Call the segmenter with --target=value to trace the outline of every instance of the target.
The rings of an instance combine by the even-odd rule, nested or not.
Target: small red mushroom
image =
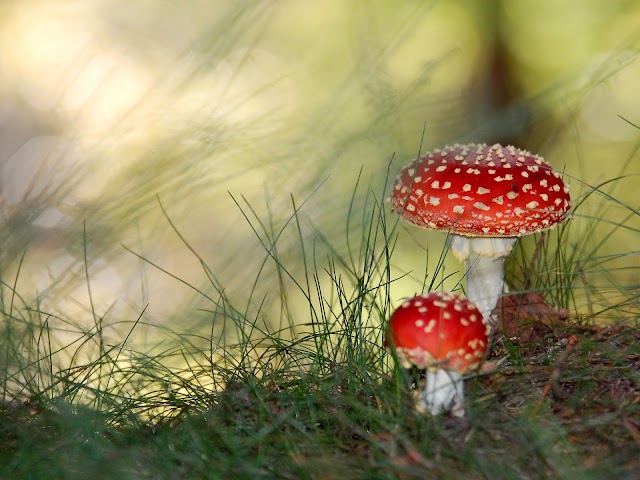
[[[567,216],[571,205],[568,185],[564,183],[559,173],[551,168],[541,157],[511,146],[476,144],[460,145],[433,150],[404,168],[394,180],[390,199],[394,209],[406,220],[420,227],[453,232],[452,252],[461,261],[465,262],[467,295],[480,309],[484,318],[495,323],[490,317],[504,288],[504,259],[510,252],[518,237],[552,228]]]
[[[387,342],[394,345],[398,360],[407,368],[412,365],[427,369],[425,389],[419,395],[418,406],[427,410],[434,415],[450,410],[454,416],[464,416],[464,396],[462,375],[478,367],[487,354],[489,326],[473,303],[464,297],[450,293],[434,292],[405,300],[391,315]]]

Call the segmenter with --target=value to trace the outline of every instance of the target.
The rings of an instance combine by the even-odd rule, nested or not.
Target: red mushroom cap
[[[559,173],[554,170],[540,157],[512,146],[504,147],[497,144],[490,147],[484,144],[456,145],[429,153],[405,167],[395,179],[391,195],[391,201],[395,210],[405,219],[419,226],[440,230],[454,230],[456,234],[472,236],[516,237],[550,228],[565,218],[570,208],[569,188],[563,181]]]
[[[405,364],[413,364],[420,368],[428,368],[432,367],[448,369],[464,373],[476,367],[481,363],[488,351],[488,336],[490,328],[475,305],[464,297],[450,293],[433,292],[405,300],[401,306],[395,310],[390,319],[389,333],[390,341],[394,346],[399,359]]]

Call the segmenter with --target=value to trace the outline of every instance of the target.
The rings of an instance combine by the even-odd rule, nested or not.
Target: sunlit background
[[[247,301],[266,254],[236,202],[276,237],[297,205],[307,257],[313,257],[318,231],[339,253],[347,250],[347,225],[357,229],[361,217],[346,215],[360,175],[353,208],[358,211],[369,191],[382,200],[389,161],[392,175],[421,152],[453,142],[511,143],[541,155],[570,182],[574,201],[605,180],[626,176],[604,190],[637,209],[640,129],[639,59],[640,3],[626,0],[378,1],[339,0],[259,2],[126,0],[6,0],[0,4],[0,181],[2,281],[20,293],[14,305],[52,313],[69,336],[103,318],[113,342],[119,341],[146,306],[145,323],[179,329],[210,329],[210,304],[187,283],[215,297],[199,261],[174,231],[167,217],[209,267],[226,294],[240,304]],[[397,275],[409,274],[393,285],[393,300],[418,292],[441,252],[445,235],[402,226],[392,262]],[[633,253],[639,238],[626,208],[612,203],[597,214],[626,225],[607,238],[601,254]],[[278,242],[282,263],[303,276],[298,229],[287,229]],[[261,272],[256,303],[268,298],[258,315],[278,319],[274,267]],[[637,283],[638,256],[624,255],[606,280],[619,285]],[[441,278],[453,273],[443,286],[451,288],[461,279],[460,264],[448,257]],[[583,231],[576,215],[576,231],[591,235],[596,244],[612,231],[609,224],[601,231]],[[135,342],[157,342],[157,332],[140,327]],[[172,274],[164,273],[127,250],[134,251]],[[328,249],[318,247],[319,269]]]

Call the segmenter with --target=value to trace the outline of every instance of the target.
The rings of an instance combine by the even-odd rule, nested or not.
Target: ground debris
[[[493,372],[485,371],[478,380],[491,395],[486,395],[481,402],[498,402],[498,408],[518,418],[525,411],[529,420],[537,421],[549,414],[562,427],[570,444],[583,453],[586,464],[590,454],[598,458],[612,458],[628,459],[640,454],[640,371],[640,331],[636,327],[623,324],[585,327],[573,324],[556,315],[550,323],[548,315],[531,321],[529,329],[518,329],[519,335],[513,335],[513,311],[505,308],[502,318],[507,328],[497,339],[488,361],[501,364]],[[629,470],[637,469],[637,463],[630,462]]]
[[[569,310],[549,306],[542,295],[536,292],[514,292],[501,297],[493,314],[498,318],[498,327],[499,331],[509,336],[527,341],[532,341],[550,333],[557,327],[565,325],[569,318]]]

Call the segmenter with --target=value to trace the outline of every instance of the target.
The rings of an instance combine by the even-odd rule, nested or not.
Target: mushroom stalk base
[[[427,369],[426,380],[426,386],[420,393],[418,403],[418,407],[427,411],[435,415],[451,410],[452,414],[457,417],[462,417],[465,415],[464,406],[464,395],[462,375],[456,372],[440,369],[432,371]]]

